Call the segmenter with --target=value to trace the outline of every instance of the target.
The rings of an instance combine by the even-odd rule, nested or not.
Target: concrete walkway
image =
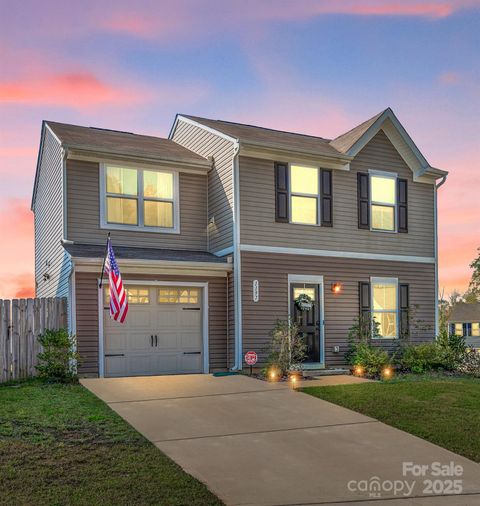
[[[391,506],[480,505],[480,466],[453,453],[365,416],[293,390],[286,384],[272,384],[241,376],[214,377],[207,375],[190,375],[82,380],[82,384],[103,400],[141,433],[188,472],[203,482],[228,505],[273,505],[358,504],[363,506],[385,504]],[[402,475],[403,462],[427,465],[437,462],[448,466],[451,462],[464,468],[461,476],[433,477],[428,470],[425,476]],[[462,495],[433,497],[424,490],[426,479],[439,480],[436,491],[451,486],[447,480],[461,479]],[[407,498],[407,485],[414,488]],[[379,482],[382,489],[378,493],[375,484]],[[393,486],[404,490],[395,492]]]

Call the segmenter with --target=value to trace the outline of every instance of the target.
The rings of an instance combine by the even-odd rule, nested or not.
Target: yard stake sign
[[[99,286],[100,290],[102,288],[103,274],[107,274],[109,279],[110,311],[110,317],[116,321],[124,323],[128,310],[128,300],[126,291],[123,285],[122,278],[115,257],[109,234],[107,238],[106,253],[104,260],[102,271],[102,275]]]
[[[246,364],[250,366],[250,377],[252,374],[252,366],[256,364],[258,359],[257,354],[255,351],[248,351],[245,355],[245,360]]]

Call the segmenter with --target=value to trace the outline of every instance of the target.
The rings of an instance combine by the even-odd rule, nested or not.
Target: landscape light
[[[393,370],[389,367],[385,367],[382,372],[382,375],[386,378],[390,378],[393,374]]]
[[[354,372],[357,376],[363,376],[364,372],[364,368],[361,366],[359,365],[355,367]]]

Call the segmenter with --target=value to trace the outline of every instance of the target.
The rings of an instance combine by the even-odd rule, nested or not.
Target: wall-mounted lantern
[[[342,292],[343,288],[342,284],[338,282],[334,282],[336,283],[332,283],[331,288],[332,293],[336,294],[340,294]]]

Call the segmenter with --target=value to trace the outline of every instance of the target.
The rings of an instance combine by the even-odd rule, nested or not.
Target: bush
[[[441,331],[437,339],[438,344],[442,350],[444,355],[444,365],[445,369],[452,371],[456,369],[461,362],[462,362],[466,352],[466,346],[464,336],[449,335],[448,329],[445,329]]]
[[[377,377],[381,376],[382,370],[392,362],[387,351],[380,347],[372,345],[368,343],[357,343],[354,351],[350,356],[350,363],[354,366],[361,366],[368,377]]]
[[[67,329],[51,330],[46,329],[43,335],[39,335],[38,340],[44,351],[38,354],[38,364],[36,367],[40,377],[51,380],[65,382],[74,380],[76,376],[75,361],[79,358],[78,354],[74,351],[75,343],[75,338],[69,335]]]
[[[414,345],[408,345],[403,348],[401,357],[399,360],[399,365],[403,370],[410,371],[417,374],[421,374],[433,370],[444,369],[446,361],[446,354],[444,349],[436,342],[428,343]]]
[[[267,350],[268,356],[267,362],[268,366],[274,366],[279,369],[280,374],[283,376],[290,370],[300,370],[300,364],[306,359],[307,346],[303,337],[299,336],[299,329],[297,325],[289,320],[285,321],[278,320],[275,325],[274,329],[270,333],[271,340]]]
[[[463,356],[462,361],[458,364],[457,369],[460,372],[464,374],[469,375],[480,378],[480,351],[476,350],[468,350]]]

